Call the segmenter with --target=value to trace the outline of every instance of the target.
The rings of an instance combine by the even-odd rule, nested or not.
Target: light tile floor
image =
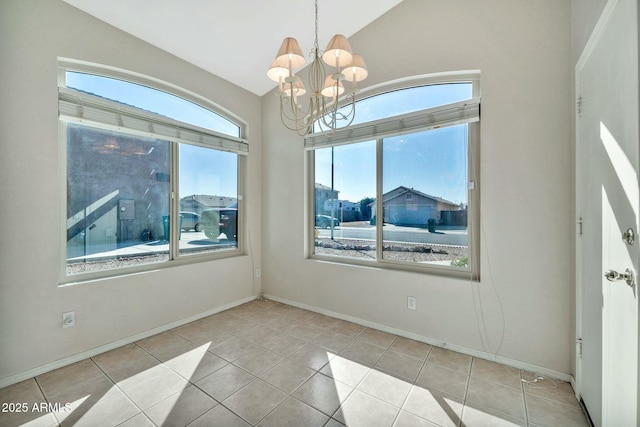
[[[587,422],[569,384],[544,378],[532,384],[537,375],[315,313],[275,302],[257,300],[22,382],[0,390],[1,426],[225,426],[366,426],[588,426]]]

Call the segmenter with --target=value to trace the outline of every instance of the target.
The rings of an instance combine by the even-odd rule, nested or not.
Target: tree
[[[362,220],[366,221],[371,219],[372,211],[371,213],[371,208],[370,204],[374,202],[376,198],[366,197],[359,201],[360,209],[362,216]]]

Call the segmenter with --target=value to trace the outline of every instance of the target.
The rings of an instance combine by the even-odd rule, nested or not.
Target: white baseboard
[[[264,297],[271,300],[315,312],[361,325],[386,332],[403,337],[454,351],[471,356],[499,363],[519,369],[535,373],[550,378],[572,383],[573,387],[573,377],[569,374],[538,366],[524,362],[461,346],[444,342],[420,335],[373,322],[307,305],[294,301],[270,295],[265,294]]]
[[[212,309],[208,311],[155,328],[141,333],[67,357],[11,376],[0,379],[0,389],[57,369],[86,359],[131,343],[184,325],[200,319],[229,309],[256,299],[255,295]]]

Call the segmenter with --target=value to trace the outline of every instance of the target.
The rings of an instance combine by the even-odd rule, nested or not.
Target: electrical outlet
[[[75,312],[71,311],[73,312],[66,312],[62,314],[62,327],[65,328],[71,327],[75,326]]]
[[[416,308],[416,298],[411,296],[407,297],[407,308],[413,310],[417,309]]]
[[[255,270],[255,275],[257,278],[261,277],[261,270],[262,269],[258,268],[256,269]]]

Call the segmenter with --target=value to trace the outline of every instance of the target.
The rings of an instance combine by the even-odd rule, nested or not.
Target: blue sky
[[[403,186],[458,203],[467,203],[467,148],[466,141],[467,124],[385,139],[383,143],[383,194],[399,186]],[[376,198],[376,171],[375,140],[356,144],[334,147],[334,188],[340,191],[339,195],[340,199],[356,202],[366,197]],[[316,151],[315,168],[316,182],[331,187],[331,147]]]
[[[401,185],[410,188],[457,203],[467,203],[468,194],[467,185],[467,125],[460,125],[386,139],[383,142],[383,194]],[[471,84],[450,84],[428,86],[396,91],[368,98],[357,103],[356,122],[365,122],[395,115],[407,113],[471,98]],[[366,197],[376,198],[376,170],[375,141],[371,141],[350,145],[334,147],[334,188],[339,191],[340,199],[356,202]],[[316,150],[315,167],[315,182],[331,187],[331,148]]]
[[[467,203],[467,178],[466,124],[387,139],[383,143],[383,193],[402,185],[458,203]],[[160,91],[124,81],[75,72],[66,72],[67,87],[76,88],[208,129],[239,137],[239,128],[231,122],[194,103]],[[237,197],[237,155],[229,153],[180,144],[180,197],[195,194],[204,194]],[[471,83],[427,86],[391,92],[362,100],[358,103],[355,124],[410,112],[471,98]],[[340,199],[356,202],[366,197],[375,197],[376,170],[375,141],[336,147],[334,151],[334,188],[340,191]],[[331,187],[331,149],[316,150],[316,182]]]

